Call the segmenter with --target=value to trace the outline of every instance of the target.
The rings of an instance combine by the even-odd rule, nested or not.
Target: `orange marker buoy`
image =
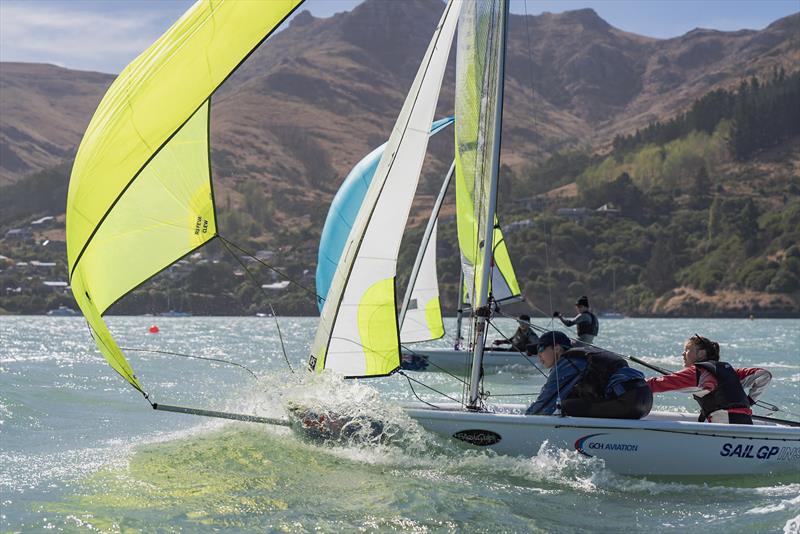
[[[156,325],[151,325],[149,329],[149,333],[156,334],[154,333],[159,333],[159,327]]]

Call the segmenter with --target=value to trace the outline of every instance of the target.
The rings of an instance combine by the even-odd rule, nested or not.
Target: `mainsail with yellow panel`
[[[417,186],[442,81],[462,4],[461,0],[449,0],[426,52],[349,234],[326,297],[312,349],[309,368],[319,371],[329,369],[348,377],[382,376],[390,374],[400,367],[400,342],[397,316],[396,271],[399,248]]]
[[[122,71],[103,98],[90,123],[79,148],[71,174],[66,211],[67,249],[70,281],[74,297],[87,320],[96,343],[112,367],[137,390],[144,393],[140,383],[102,318],[112,304],[182,257],[217,236],[216,218],[209,156],[209,120],[212,95],[231,74],[298,6],[303,0],[240,1],[232,0],[199,0],[153,44]]]

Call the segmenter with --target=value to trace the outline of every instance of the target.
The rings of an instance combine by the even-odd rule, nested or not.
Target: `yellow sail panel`
[[[68,256],[71,272],[90,238],[119,196],[145,165],[173,134],[208,98],[245,57],[289,15],[302,0],[239,1],[227,0],[201,0],[196,3],[157,41],[125,68],[112,85],[101,102],[87,129],[76,156],[69,187],[67,209]]]
[[[367,354],[366,361],[365,375],[372,376],[377,376],[389,374],[397,368],[396,312],[394,298],[394,278],[378,281],[365,292],[359,305],[357,313],[359,334],[363,345],[363,351]]]
[[[142,387],[129,364],[113,339],[98,310],[87,296],[86,285],[82,273],[78,272],[71,280],[71,288],[75,299],[82,311],[84,316],[89,324],[91,332],[95,342],[110,365],[117,372],[137,390],[142,391]]]
[[[487,216],[491,172],[491,156],[494,137],[501,133],[494,131],[492,119],[498,102],[484,93],[484,87],[493,87],[498,74],[490,58],[494,57],[500,42],[497,26],[501,3],[492,0],[481,0],[466,5],[459,23],[457,50],[455,107],[457,119],[455,124],[456,170],[456,202],[458,235],[465,285],[469,301],[475,303],[481,277],[485,231],[484,226]],[[495,300],[499,301],[520,295],[519,286],[496,217],[493,238],[493,267],[490,290]]]
[[[87,284],[85,288],[95,308],[102,314],[114,302],[134,288],[214,236],[216,231],[208,158],[208,102],[176,133],[148,164],[119,199],[97,230],[84,252],[72,276],[79,272]]]

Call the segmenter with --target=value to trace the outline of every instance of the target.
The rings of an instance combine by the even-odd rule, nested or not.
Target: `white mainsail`
[[[461,0],[450,0],[430,43],[391,135],[388,144],[360,210],[337,269],[323,309],[312,349],[309,367],[318,370],[329,369],[349,377],[388,375],[398,368],[400,360],[399,331],[397,321],[395,283],[397,257],[402,236],[416,189],[429,137],[430,129],[461,5]]]

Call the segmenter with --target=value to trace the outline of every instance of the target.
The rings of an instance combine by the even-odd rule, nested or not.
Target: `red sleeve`
[[[736,368],[735,370],[740,380],[743,380],[748,377],[757,373],[765,371],[760,368]]]
[[[677,372],[663,376],[648,378],[647,382],[653,393],[678,390],[688,388],[697,388],[697,382],[695,366],[692,365]]]

